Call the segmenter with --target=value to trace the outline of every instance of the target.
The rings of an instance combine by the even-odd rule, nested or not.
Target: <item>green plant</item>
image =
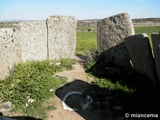
[[[129,88],[125,85],[122,85],[118,82],[114,83],[109,80],[110,79],[106,79],[102,78],[104,79],[96,79],[91,83],[93,84],[99,86],[97,87],[106,88],[112,90],[118,90],[128,93],[132,93],[136,90],[131,89],[133,88]]]
[[[86,60],[86,64],[85,62],[84,66],[87,72],[94,64],[95,64],[98,58],[100,53],[99,53],[97,49],[94,49],[90,50],[86,50],[85,52]]]
[[[9,101],[13,103],[12,110],[14,111],[18,111],[26,114],[30,116],[42,118],[46,117],[46,112],[49,108],[50,109],[55,107],[44,107],[43,104],[49,98],[54,96],[56,89],[61,85],[65,84],[67,79],[67,78],[55,75],[56,73],[65,69],[72,69],[72,64],[74,64],[76,60],[64,59],[60,59],[62,60],[57,60],[33,61],[19,64],[14,66],[10,72],[10,76],[9,76],[3,80],[0,81],[0,99],[4,100],[2,102]]]

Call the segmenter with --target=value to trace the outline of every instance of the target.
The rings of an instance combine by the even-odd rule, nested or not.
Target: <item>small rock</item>
[[[2,103],[0,106],[0,112],[6,112],[11,110],[12,103],[10,102],[4,102],[6,103]]]

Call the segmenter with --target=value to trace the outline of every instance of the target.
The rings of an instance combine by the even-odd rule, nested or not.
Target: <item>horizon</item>
[[[73,16],[78,20],[102,19],[108,17],[118,14],[127,12],[130,15],[131,19],[155,18],[160,18],[160,1],[158,0],[134,0],[130,1],[126,0],[87,0],[88,1],[82,0],[66,0],[40,0],[42,1],[36,0],[6,0],[0,0],[0,21],[24,21],[28,20],[32,21],[39,20],[45,20],[50,16],[54,15]]]
[[[8,22],[6,21],[10,22],[17,21],[17,22],[22,21],[46,21],[44,20],[26,20],[18,19],[20,20],[16,19],[18,20],[14,19],[16,20],[3,20],[1,21],[0,19],[0,22]],[[158,19],[156,18],[160,19],[160,17],[152,17],[150,18],[134,18],[131,20],[136,19],[153,19],[151,18],[156,19]],[[94,20],[101,20],[99,19],[82,19],[77,21],[81,21]],[[110,17],[110,16],[109,15],[109,17]],[[103,19],[103,18],[102,17],[102,19]]]

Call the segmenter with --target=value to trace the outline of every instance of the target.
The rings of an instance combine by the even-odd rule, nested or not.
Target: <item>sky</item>
[[[117,14],[126,12],[130,15],[131,19],[138,18],[150,18],[159,17],[160,19],[160,0],[0,0],[0,21],[7,20],[46,20],[49,16],[56,15],[60,15],[75,16],[78,20],[93,19],[100,19],[112,16]]]

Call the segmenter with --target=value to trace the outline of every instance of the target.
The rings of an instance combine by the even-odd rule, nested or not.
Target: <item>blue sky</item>
[[[0,21],[5,20],[44,20],[48,17],[52,15],[64,15],[75,16],[78,20],[87,19],[97,19],[104,18],[117,14],[125,12],[129,13],[132,19],[135,18],[143,18],[160,17],[160,0],[0,0]]]

